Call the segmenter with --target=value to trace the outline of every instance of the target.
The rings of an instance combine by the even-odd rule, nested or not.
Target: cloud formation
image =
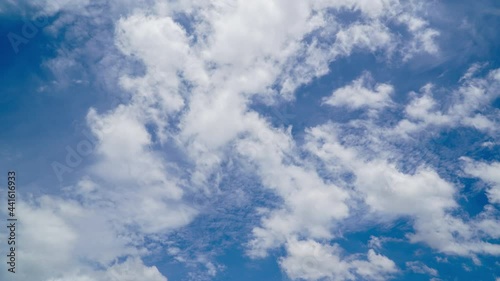
[[[465,159],[464,172],[487,183],[488,204],[474,218],[461,214],[460,187],[431,164],[419,163],[406,170],[402,167],[409,162],[404,151],[425,132],[468,127],[492,137],[498,136],[498,110],[491,105],[499,96],[500,69],[493,69],[481,76],[479,65],[473,65],[451,89],[442,89],[430,82],[408,96],[407,103],[395,99],[399,89],[391,82],[378,81],[362,65],[357,77],[317,99],[328,109],[368,110],[368,119],[352,117],[346,122],[326,121],[306,126],[298,134],[293,126],[274,123],[255,107],[295,103],[298,89],[328,74],[333,63],[357,54],[373,54],[388,63],[405,64],[417,56],[440,56],[439,33],[424,16],[429,4],[392,0],[323,1],[276,0],[202,2],[185,0],[169,3],[149,1],[119,5],[106,2],[108,30],[89,39],[71,52],[61,51],[46,64],[63,83],[69,70],[81,59],[100,57],[99,62],[88,70],[90,80],[97,72],[115,84],[109,92],[123,101],[108,110],[89,108],[85,122],[97,141],[91,163],[84,167],[86,175],[65,187],[64,194],[36,196],[22,202],[25,251],[20,249],[27,269],[17,276],[18,280],[32,280],[36,276],[42,280],[168,280],[155,265],[146,265],[142,258],[154,254],[159,249],[187,265],[191,257],[205,266],[210,279],[221,270],[201,253],[183,256],[180,248],[168,247],[172,233],[190,226],[203,212],[212,198],[220,196],[222,179],[232,168],[252,177],[260,192],[272,194],[277,201],[266,206],[252,205],[258,219],[251,222],[249,234],[242,234],[246,254],[253,259],[260,259],[284,250],[276,261],[290,279],[319,280],[388,280],[401,273],[395,261],[383,254],[383,244],[374,242],[361,252],[347,253],[338,242],[352,230],[406,218],[411,226],[401,240],[425,245],[440,253],[476,259],[478,255],[500,256],[500,246],[493,241],[499,237],[497,205],[500,201],[499,164]],[[57,36],[68,25],[64,19],[85,18],[82,29],[101,24],[90,12],[96,7],[85,1],[64,1],[41,10],[48,15],[62,14],[48,30]],[[436,270],[418,262],[406,262],[406,269],[438,277]],[[81,28],[74,28],[66,37],[83,35]]]

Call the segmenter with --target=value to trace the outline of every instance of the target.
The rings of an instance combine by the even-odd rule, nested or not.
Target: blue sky
[[[17,274],[8,273],[5,263],[0,268],[0,280],[83,281],[297,280],[500,280],[500,41],[500,5],[495,1],[400,1],[396,0],[294,1],[125,1],[118,3],[107,1],[58,0],[36,2],[0,1],[0,80],[4,88],[0,97],[0,169],[18,172],[19,253]]]

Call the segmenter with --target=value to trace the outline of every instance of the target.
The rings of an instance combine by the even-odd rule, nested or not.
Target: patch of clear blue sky
[[[4,160],[0,164],[1,169],[14,169],[24,172],[20,179],[28,190],[41,188],[46,192],[58,191],[60,184],[71,183],[81,169],[75,169],[75,173],[66,175],[67,182],[59,182],[51,166],[52,161],[63,162],[67,153],[66,146],[74,148],[79,141],[88,138],[82,133],[85,129],[85,116],[91,106],[103,111],[116,101],[112,93],[108,92],[97,77],[100,73],[92,73],[93,69],[89,69],[90,62],[84,57],[76,57],[77,66],[69,71],[64,77],[68,81],[60,81],[58,76],[51,72],[46,62],[57,57],[59,48],[65,48],[70,56],[75,44],[66,40],[68,30],[62,29],[56,37],[43,32],[44,25],[25,43],[19,44],[17,54],[7,35],[13,33],[23,37],[23,27],[33,19],[33,12],[25,15],[0,14],[0,81],[2,85],[0,100],[0,122],[2,126],[0,133],[0,155],[9,158],[8,165]],[[78,80],[93,81],[93,83],[74,83]],[[49,22],[57,19],[60,15],[48,18]]]

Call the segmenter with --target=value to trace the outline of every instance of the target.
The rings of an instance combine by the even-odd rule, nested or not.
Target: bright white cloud
[[[457,190],[454,186],[441,178],[435,171],[428,167],[419,167],[411,174],[400,172],[394,163],[389,162],[386,158],[396,158],[390,151],[380,151],[379,142],[375,138],[371,154],[363,153],[360,147],[353,145],[349,146],[341,144],[338,138],[339,128],[330,123],[310,129],[307,136],[306,148],[325,164],[331,172],[337,174],[341,171],[352,173],[355,177],[352,186],[360,198],[380,220],[380,213],[384,219],[411,216],[415,233],[408,234],[407,238],[413,243],[422,242],[444,253],[465,256],[473,256],[477,254],[500,255],[500,245],[485,242],[474,232],[478,230],[474,223],[470,224],[458,217],[453,216],[451,212],[459,207],[455,199]],[[377,134],[378,130],[374,128],[372,131]],[[365,147],[367,142],[362,142]]]
[[[312,238],[332,238],[331,229],[335,220],[345,218],[348,214],[348,208],[345,202],[348,196],[346,192],[334,185],[326,182],[319,176],[315,170],[303,163],[294,164],[295,160],[293,141],[289,133],[282,132],[278,130],[263,127],[256,131],[257,138],[240,140],[237,145],[237,149],[245,158],[255,163],[257,172],[265,186],[271,189],[284,200],[284,207],[268,212],[262,222],[262,227],[255,228],[253,232],[255,237],[250,244],[250,255],[255,256],[265,256],[267,250],[282,245],[288,238],[298,234],[305,235]]]
[[[432,276],[438,276],[438,271],[435,269],[429,267],[421,262],[416,261],[412,261],[410,262],[406,262],[406,268],[414,273],[425,274]]]
[[[465,172],[472,176],[479,178],[488,184],[489,186],[487,193],[489,201],[494,204],[500,204],[500,162],[487,163],[475,162],[468,158],[462,158],[465,162]]]
[[[293,279],[316,280],[321,280],[325,279],[338,281],[345,280],[356,280],[361,277],[364,280],[385,280],[398,271],[396,266],[393,261],[371,249],[368,252],[366,260],[360,260],[355,257],[345,257],[338,245],[325,245],[312,240],[302,241],[294,239],[288,241],[286,248],[289,255],[285,258],[281,259],[280,264],[288,275]]]
[[[160,273],[156,267],[149,267],[143,264],[142,260],[135,258],[128,258],[125,262],[111,266],[105,271],[98,271],[87,274],[79,274],[69,275],[59,278],[50,279],[47,281],[167,281],[167,278]]]
[[[431,83],[421,88],[421,94],[411,93],[414,97],[405,110],[407,118],[400,121],[397,127],[394,129],[396,133],[405,135],[410,133],[419,132],[427,128],[440,127],[455,127],[459,126],[470,127],[493,135],[497,130],[496,122],[498,122],[498,117],[493,113],[488,113],[492,102],[499,97],[500,81],[500,69],[491,70],[484,78],[470,78],[472,74],[467,74],[462,78],[462,82],[459,88],[451,93],[450,97],[441,97],[441,100],[437,100],[433,91],[435,87]],[[485,113],[478,113],[480,111]]]
[[[135,9],[117,8],[110,16],[115,25],[115,45],[123,54],[104,57],[116,63],[113,73],[122,66],[121,55],[144,63],[145,73],[140,76],[120,74],[119,84],[127,92],[128,102],[107,112],[88,111],[87,122],[97,140],[94,162],[88,169],[90,175],[68,193],[79,200],[54,198],[41,207],[26,205],[34,224],[26,236],[62,229],[55,253],[61,264],[54,268],[50,264],[34,266],[31,273],[46,278],[60,278],[52,275],[74,276],[74,280],[136,280],[136,272],[156,281],[166,279],[153,267],[146,267],[138,258],[129,258],[125,263],[112,265],[111,260],[128,255],[141,256],[145,250],[139,242],[146,237],[151,238],[189,224],[197,213],[196,207],[184,202],[185,193],[204,191],[210,196],[216,189],[208,179],[219,171],[221,162],[234,160],[258,176],[261,184],[282,199],[283,204],[262,214],[261,225],[254,227],[248,253],[255,257],[265,256],[270,249],[285,246],[289,254],[280,261],[283,268],[293,278],[345,280],[357,275],[369,280],[381,280],[397,271],[394,262],[370,249],[366,260],[350,259],[343,261],[336,247],[322,241],[336,238],[332,227],[350,215],[347,201],[356,198],[349,190],[321,177],[313,162],[303,156],[289,129],[276,128],[249,107],[250,102],[259,98],[271,104],[283,98],[292,99],[296,88],[328,72],[328,65],[336,59],[359,51],[384,53],[390,57],[399,47],[409,54],[437,52],[433,40],[437,32],[427,28],[425,20],[418,17],[415,7],[395,0],[313,1],[241,1],[154,3],[154,9],[142,4],[132,5]],[[358,152],[340,147],[340,160],[353,159],[351,168],[358,174],[357,184],[367,203],[374,211],[396,216],[413,215],[422,221],[429,212],[422,207],[422,202],[430,202],[439,219],[445,217],[447,208],[454,207],[453,189],[432,170],[424,167],[414,175],[404,174],[385,159],[372,162],[358,159]],[[334,102],[356,108],[368,106],[379,109],[388,106],[393,88],[387,84],[369,84],[365,76],[333,95]],[[83,237],[96,235],[83,230],[94,218],[103,229],[105,253],[98,254]],[[180,169],[163,149],[167,143],[186,155],[187,178],[180,178],[170,171]],[[401,22],[416,39],[408,44],[399,39],[387,22],[408,14]],[[77,256],[69,256],[75,249],[89,262],[97,262],[108,269],[98,274],[87,265],[89,273],[69,272],[83,265]],[[317,270],[294,268],[303,258],[303,251],[319,251]],[[48,66],[63,74],[75,61],[73,55],[64,52]],[[334,14],[347,9],[361,12],[360,18],[349,24],[340,23]],[[66,1],[60,6],[51,6],[48,12],[81,10],[88,2]],[[40,237],[29,251],[43,253],[51,243]],[[194,19],[187,28],[174,20],[179,11]],[[330,151],[312,151],[325,162],[330,162]],[[478,126],[488,126],[480,116],[469,121]],[[45,216],[50,225],[37,225],[38,216]],[[339,269],[326,268],[333,261],[338,261]],[[90,43],[82,51],[99,49]],[[375,171],[362,171],[372,165],[379,165]],[[390,200],[398,201],[394,206],[383,205]],[[444,231],[455,231],[457,227],[450,226]],[[292,239],[298,236],[307,238],[300,241]],[[83,213],[84,208],[93,209],[90,213]],[[114,47],[104,50],[115,52]]]
[[[349,213],[346,201],[349,197],[345,190],[321,178],[313,166],[299,157],[292,136],[285,130],[274,128],[256,113],[249,110],[248,105],[252,98],[261,97],[272,102],[281,93],[288,99],[298,86],[328,72],[328,63],[340,56],[347,56],[357,50],[393,52],[399,43],[381,19],[392,16],[408,8],[396,1],[319,2],[289,1],[246,1],[224,2],[214,4],[193,4],[188,11],[197,20],[189,33],[172,20],[176,7],[161,6],[156,14],[139,11],[120,20],[117,27],[117,40],[119,48],[126,54],[142,60],[146,67],[146,74],[141,77],[122,77],[121,84],[133,94],[131,104],[106,115],[96,115],[92,124],[131,122],[138,136],[144,136],[143,141],[133,144],[135,148],[124,156],[144,160],[144,166],[137,167],[154,173],[162,180],[161,158],[144,148],[151,141],[142,124],[149,122],[155,125],[162,141],[173,140],[186,154],[194,166],[189,183],[209,194],[214,187],[207,186],[209,177],[219,171],[219,165],[229,158],[235,158],[241,163],[250,162],[249,170],[256,173],[264,185],[283,199],[283,206],[263,213],[262,225],[253,229],[254,238],[249,242],[249,253],[253,256],[265,256],[268,250],[285,245],[292,236],[303,235],[312,239],[334,239],[332,228],[336,222],[347,217]],[[359,275],[374,279],[378,271],[390,270],[390,264],[370,251],[367,263],[359,262]],[[365,20],[342,27],[326,11],[331,8],[340,9],[348,8],[361,11]],[[104,167],[115,161],[112,150],[121,145],[120,132],[101,137],[101,154],[110,162],[101,162]],[[378,108],[385,107],[392,89],[388,84],[377,84],[372,87]],[[166,121],[178,114],[180,122],[174,127],[167,126]],[[156,212],[170,211],[158,201]],[[319,43],[329,37],[334,38],[331,44]],[[303,40],[308,36],[313,36],[312,45]],[[174,214],[191,214],[178,209]],[[272,88],[276,84],[281,85],[281,91]],[[172,225],[172,221],[166,221],[165,226]],[[125,170],[117,167],[117,172]]]
[[[385,83],[380,83],[373,85],[373,79],[369,73],[364,73],[362,76],[355,80],[350,84],[334,91],[331,96],[324,99],[322,103],[333,106],[345,106],[352,109],[365,108],[381,109],[391,104],[391,96],[394,92],[393,86]]]
[[[32,202],[19,201],[18,215],[23,218],[19,223],[19,232],[18,241],[19,245],[17,254],[23,257],[15,276],[5,270],[0,274],[9,274],[9,280],[40,280],[49,280],[57,276],[82,275],[98,273],[92,266],[98,265],[106,267],[119,257],[130,256],[139,256],[146,252],[142,248],[140,241],[133,233],[125,231],[116,221],[112,221],[108,216],[117,214],[107,214],[101,204],[83,205],[77,201],[48,196],[44,196]],[[82,280],[96,280],[89,277],[81,277]],[[114,279],[96,279],[100,280],[116,280]]]
[[[88,117],[89,123],[99,141],[95,154],[100,160],[91,169],[92,174],[109,183],[113,188],[101,188],[102,198],[107,198],[115,204],[115,209],[111,212],[121,215],[126,218],[125,224],[138,225],[144,233],[153,233],[183,226],[190,222],[196,212],[193,208],[182,202],[183,190],[179,187],[180,181],[168,173],[167,166],[162,158],[148,149],[152,142],[149,134],[134,108],[126,107],[119,107],[109,115],[99,116],[94,111],[90,111]],[[136,208],[129,208],[132,204]]]

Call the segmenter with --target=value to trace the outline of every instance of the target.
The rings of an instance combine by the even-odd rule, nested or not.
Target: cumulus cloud
[[[393,261],[382,255],[378,254],[372,249],[368,251],[366,260],[361,260],[354,257],[343,257],[342,252],[337,245],[325,245],[312,240],[304,241],[300,241],[293,239],[287,243],[287,247],[288,256],[280,261],[282,267],[292,279],[317,280],[355,280],[358,278],[363,278],[363,280],[384,280],[388,279],[398,271],[396,266]]]
[[[23,256],[23,261],[15,275],[9,275],[9,280],[30,280],[34,279],[47,280],[61,276],[67,280],[71,279],[73,275],[84,280],[96,280],[84,275],[100,273],[95,267],[106,267],[114,262],[119,257],[133,256],[137,257],[145,253],[145,249],[141,246],[142,242],[134,233],[129,232],[108,217],[116,214],[106,213],[104,208],[98,204],[93,205],[84,205],[76,200],[72,200],[48,196],[44,196],[28,202],[23,201],[18,202],[19,208],[18,215],[23,218],[19,226],[20,231],[17,243],[23,246],[18,248],[18,255]],[[1,274],[11,274],[5,270]],[[101,280],[116,280],[114,279],[97,279]]]
[[[406,268],[414,273],[425,274],[432,276],[438,276],[438,271],[435,269],[429,267],[421,262],[416,261],[412,261],[410,262],[406,262]]]
[[[465,157],[461,159],[465,160],[465,172],[470,175],[479,178],[485,182],[489,185],[487,192],[488,198],[491,203],[498,204],[500,203],[500,162],[487,163],[477,162]]]
[[[499,97],[500,77],[500,69],[493,69],[485,77],[477,78],[471,78],[473,72],[468,71],[462,79],[460,87],[450,93],[450,97],[447,99],[437,100],[433,90],[436,88],[431,84],[427,84],[420,90],[420,94],[412,93],[414,97],[410,103],[406,106],[405,111],[407,118],[400,121],[398,125],[395,129],[396,133],[405,135],[406,134],[418,132],[428,128],[457,127],[471,127],[490,134],[494,136],[497,132],[496,122],[498,122],[498,118],[491,107],[492,102]]]
[[[337,174],[341,171],[352,173],[355,177],[352,187],[357,191],[356,195],[365,203],[371,213],[382,214],[384,218],[395,218],[403,216],[411,216],[415,233],[408,233],[407,238],[414,243],[424,242],[431,247],[444,253],[472,257],[476,254],[499,255],[500,245],[487,242],[482,240],[482,236],[476,234],[477,228],[474,223],[469,223],[461,218],[452,215],[453,210],[460,208],[456,201],[457,188],[440,177],[438,173],[431,168],[423,166],[419,167],[411,174],[401,172],[394,163],[389,162],[387,158],[394,158],[390,151],[381,151],[379,145],[373,145],[374,151],[366,155],[359,146],[353,145],[349,146],[341,144],[338,138],[340,128],[332,124],[327,124],[309,129],[307,137],[306,148],[325,164],[331,172]]]
[[[382,83],[371,85],[373,79],[369,73],[364,73],[362,76],[355,80],[350,84],[334,91],[331,96],[324,99],[322,103],[333,106],[345,106],[352,109],[365,108],[381,109],[391,104],[391,96],[394,92],[393,86],[388,84]]]
[[[153,266],[149,267],[145,265],[140,259],[134,258],[130,258],[119,264],[118,263],[110,267],[105,271],[101,271],[86,275],[85,274],[77,275],[70,275],[59,278],[50,279],[47,281],[119,281],[137,281],[141,280],[148,281],[167,281],[167,278],[160,273],[157,268]]]
[[[350,215],[350,201],[362,200],[371,211],[392,217],[411,216],[415,218],[413,242],[423,241],[442,251],[466,255],[472,252],[499,252],[489,243],[460,245],[454,233],[458,232],[461,240],[475,242],[468,225],[448,212],[456,207],[455,188],[429,167],[421,167],[413,174],[403,173],[385,155],[377,155],[376,159],[365,159],[360,151],[340,144],[333,134],[335,127],[328,124],[308,129],[304,148],[297,144],[289,128],[275,127],[249,105],[256,100],[271,104],[292,99],[297,88],[329,72],[329,63],[357,52],[383,52],[388,58],[403,49],[399,56],[405,60],[417,53],[438,53],[434,40],[438,32],[430,28],[414,6],[394,0],[364,1],[221,1],[214,3],[183,1],[176,3],[141,3],[110,15],[114,28],[114,46],[104,51],[121,53],[109,60],[117,64],[111,69],[118,81],[128,98],[125,103],[105,112],[90,108],[86,122],[97,140],[94,162],[88,168],[89,175],[69,191],[68,198],[46,197],[40,199],[43,203],[26,203],[26,219],[33,222],[26,234],[34,244],[29,250],[44,254],[52,243],[34,235],[61,229],[59,243],[55,248],[56,264],[35,264],[27,280],[37,275],[49,280],[60,277],[75,280],[136,280],[139,273],[151,280],[167,280],[155,268],[144,265],[139,258],[149,250],[140,243],[147,238],[152,240],[190,223],[198,213],[196,206],[185,199],[187,195],[202,193],[213,197],[218,187],[217,175],[223,163],[235,162],[257,176],[261,185],[281,200],[277,207],[263,210],[259,226],[254,226],[248,246],[248,254],[254,258],[266,256],[271,249],[285,247],[288,255],[280,259],[280,265],[291,278],[349,280],[358,277],[371,280],[384,280],[397,272],[394,262],[372,250],[367,251],[366,259],[341,254],[340,247],[327,242],[336,238],[334,227]],[[492,72],[487,79],[468,80],[457,94],[464,99],[445,113],[437,112],[430,94],[424,99],[414,101],[406,110],[408,120],[397,130],[408,131],[407,126],[449,123],[465,115],[464,123],[478,128],[491,127],[486,116],[472,114],[474,110],[464,106],[469,103],[483,104],[487,101],[478,91],[495,92],[489,85],[498,81],[498,73]],[[375,83],[365,74],[350,84],[335,91],[325,104],[381,110],[389,105],[394,88],[389,84]],[[348,170],[356,175],[354,189],[321,175],[314,165],[318,159],[331,167]],[[90,222],[96,223],[104,238],[99,246],[108,251],[96,251],[84,237],[96,235],[85,230]],[[123,60],[133,60],[143,63],[144,72],[139,75],[119,72]],[[74,63],[72,55],[65,53],[48,64],[61,73]],[[48,10],[77,13],[87,2],[67,1]],[[409,43],[401,39],[388,23],[392,21],[406,28],[413,38]],[[359,12],[360,16],[351,23],[342,23],[336,16],[346,10]],[[166,147],[175,149],[183,156],[182,163],[176,163]],[[309,269],[299,265],[312,254],[316,257]],[[183,24],[175,18],[181,13],[193,21]],[[106,269],[100,272],[91,266],[95,262]],[[124,263],[113,263],[117,258],[130,256]],[[51,224],[38,224],[41,215]],[[441,115],[452,116],[438,123]],[[304,151],[317,157],[304,157]],[[75,250],[82,256],[69,256]],[[82,267],[87,272],[73,272]],[[28,257],[36,253],[23,253]]]

